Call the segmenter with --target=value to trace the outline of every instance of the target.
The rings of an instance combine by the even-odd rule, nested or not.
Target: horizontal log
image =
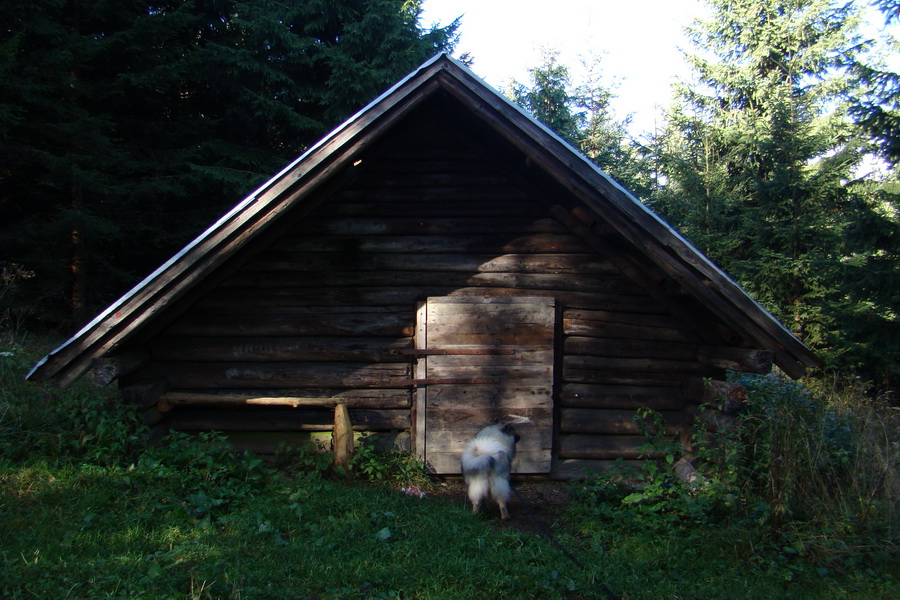
[[[563,370],[563,382],[568,383],[609,385],[679,387],[683,381],[691,373],[628,371],[580,369],[568,367]]]
[[[517,253],[536,254],[579,253],[588,255],[588,249],[577,237],[565,232],[531,232],[521,231],[513,233],[472,231],[468,232],[426,235],[418,233],[399,235],[391,233],[359,234],[349,238],[343,235],[324,235],[320,232],[309,236],[285,238],[265,256],[258,257],[258,261],[268,261],[268,256],[289,258],[292,262],[301,262],[294,259],[314,254],[313,260],[324,259],[323,253],[342,253],[346,256],[349,248],[357,255],[391,253],[403,254],[407,253],[466,254],[513,254]],[[490,229],[491,224],[485,220],[482,229]],[[360,220],[359,225],[363,229],[369,224]],[[257,261],[247,265],[252,269],[256,269]],[[603,272],[610,272],[608,267]]]
[[[265,315],[246,314],[242,315],[212,315],[201,313],[202,309],[186,316],[169,328],[167,335],[184,336],[359,336],[365,335],[400,338],[414,335],[414,311],[391,313],[360,313],[319,315],[315,314]]]
[[[388,173],[398,174],[415,173],[477,173],[494,172],[491,165],[480,159],[473,153],[461,153],[454,156],[439,156],[421,157],[414,154],[408,154],[402,157],[393,153],[380,154],[377,158],[365,160],[370,172],[381,174]],[[370,185],[367,178],[363,178],[364,182]]]
[[[457,347],[511,348],[516,351],[519,347],[543,349],[549,346],[554,337],[553,323],[519,323],[504,321],[502,317],[494,318],[472,314],[469,319],[463,316],[452,320],[436,321],[428,320],[429,346],[436,348]],[[513,361],[522,353],[521,351],[512,356]],[[493,343],[485,343],[491,339],[497,340]],[[497,360],[508,358],[497,356]]]
[[[689,343],[699,343],[699,339],[694,333],[686,329],[656,327],[578,319],[570,317],[563,317],[563,330],[566,335],[602,338],[616,338]]]
[[[244,314],[250,312],[261,314],[284,314],[284,307],[325,306],[344,306],[356,304],[374,308],[393,309],[400,306],[410,307],[430,296],[451,294],[453,290],[452,286],[443,285],[424,288],[387,286],[368,288],[318,287],[314,288],[275,288],[267,289],[265,294],[260,294],[259,290],[253,287],[239,288],[220,288],[217,293],[205,298],[197,304],[197,309],[208,315],[229,314]]]
[[[581,356],[564,356],[564,367],[582,370],[634,371],[655,372],[702,373],[709,369],[697,362],[691,361],[670,360],[661,358],[650,357],[646,358],[624,358]]]
[[[299,248],[309,248],[305,239],[313,238],[320,242],[329,237],[346,240],[345,236],[352,236],[364,243],[376,243],[376,238],[393,237],[409,238],[413,245],[418,238],[455,239],[460,242],[467,238],[475,238],[479,235],[487,235],[489,239],[507,239],[525,234],[553,233],[573,237],[557,220],[549,218],[537,219],[512,215],[497,219],[440,217],[430,216],[410,216],[390,218],[367,215],[366,218],[308,218],[298,230],[309,235],[285,236],[272,247],[273,251],[293,250]]]
[[[431,377],[410,379],[403,382],[404,385],[414,386],[459,385],[483,385],[498,384],[502,383],[501,377],[481,377],[477,376],[471,377],[451,377]]]
[[[635,419],[637,415],[635,410],[611,409],[562,408],[560,412],[560,433],[588,433],[602,435],[640,435],[640,428]],[[667,435],[674,435],[683,431],[688,422],[682,411],[660,411],[665,424]]]
[[[550,347],[554,338],[554,332],[552,328],[535,325],[523,325],[504,331],[494,328],[493,332],[483,329],[479,331],[468,331],[469,327],[461,327],[457,328],[447,325],[437,325],[428,329],[429,338],[434,334],[438,336],[440,347],[476,346],[487,347],[496,347],[543,346]]]
[[[685,402],[679,390],[675,388],[633,385],[601,385],[566,383],[561,388],[559,397],[561,407],[584,408],[634,409],[645,407],[662,411],[680,410]]]
[[[552,376],[552,364],[541,365],[509,366],[485,364],[480,366],[460,367],[429,367],[427,379],[438,380],[432,383],[440,384],[442,380],[465,379],[493,379],[477,382],[484,384],[491,385],[499,391],[505,391],[508,384],[520,387],[531,385],[538,387],[546,387]]]
[[[523,346],[515,347],[505,347],[512,352],[506,355],[434,355],[428,356],[425,362],[429,370],[434,369],[443,371],[457,369],[485,368],[489,367],[496,368],[504,367],[545,372],[551,369],[554,357],[552,349],[547,339],[546,347]],[[460,346],[453,346],[445,349],[451,352]],[[443,339],[437,342],[442,343]]]
[[[227,297],[233,294],[240,296],[254,296],[262,300],[270,299],[274,302],[259,305],[275,308],[276,304],[282,316],[294,315],[327,319],[334,315],[341,319],[346,315],[370,315],[372,319],[376,321],[380,319],[379,315],[406,314],[410,309],[406,303],[391,306],[373,305],[353,305],[339,304],[331,305],[310,303],[306,305],[285,302],[284,298],[290,299],[293,295],[293,291],[279,290],[260,294],[258,290],[231,290],[217,289],[217,293],[205,298],[197,306],[203,306],[202,314],[230,314],[240,316],[245,315],[246,311],[242,310],[237,312],[219,312],[208,310],[218,303],[213,302],[216,298]]]
[[[538,324],[548,326],[554,324],[553,299],[542,296],[518,296],[474,298],[453,296],[441,298],[428,298],[428,319],[430,323],[447,322],[455,322],[462,318],[482,318],[492,320],[502,316],[509,323]]]
[[[396,270],[402,265],[391,265],[392,269],[371,268],[367,265],[357,266],[358,270],[354,270],[352,265],[323,265],[314,271],[304,272],[302,278],[290,271],[266,271],[242,272],[232,277],[223,285],[223,289],[252,287],[264,289],[337,287],[364,288],[383,286],[389,283],[397,287],[422,287],[441,286],[464,287],[497,287],[528,290],[550,290],[634,294],[638,291],[624,279],[604,275],[543,273],[529,272],[479,272],[480,266],[476,265],[444,270],[448,261],[425,259],[410,260],[406,270]]]
[[[695,404],[707,404],[726,414],[733,414],[742,411],[747,405],[749,398],[747,391],[743,386],[735,383],[711,379],[693,378],[687,378],[682,387],[682,393],[686,400]]]
[[[640,448],[646,444],[646,440],[640,436],[628,435],[615,435],[566,434],[560,436],[560,444],[559,457],[565,459],[614,460],[618,458],[629,460],[644,458],[654,458],[656,454]]]
[[[703,363],[724,369],[752,373],[765,374],[771,371],[774,359],[774,352],[767,350],[751,349],[717,346],[701,346],[698,351],[698,360]]]
[[[539,210],[529,194],[514,186],[494,186],[478,187],[449,185],[426,189],[419,188],[411,189],[360,189],[348,188],[338,191],[336,195],[340,200],[328,208],[332,214],[351,216],[390,216],[407,217],[411,215],[457,217],[461,215],[474,216],[507,216],[514,210],[519,216],[545,215],[545,210]],[[314,232],[314,228],[304,224],[307,231]],[[520,207],[525,210],[519,212]]]
[[[509,185],[509,178],[505,175],[496,171],[477,173],[449,173],[445,171],[441,172],[418,173],[412,172],[385,173],[378,171],[371,170],[366,174],[365,183],[370,186],[380,188],[398,188],[439,187],[445,185],[453,185],[470,186],[474,188],[489,186]]]
[[[642,340],[618,338],[605,338],[574,336],[568,336],[564,342],[564,352],[568,355],[579,355],[607,357],[650,358],[664,358],[678,360],[694,360],[697,355],[697,345],[692,343],[670,342],[655,340]]]
[[[412,173],[439,173],[448,174],[451,182],[458,181],[451,176],[457,173],[469,174],[474,173],[490,173],[494,176],[498,175],[494,164],[483,160],[475,153],[460,147],[460,155],[451,157],[421,157],[411,153],[402,156],[395,153],[382,154],[376,159],[368,163],[370,171],[380,175],[387,174],[402,175]],[[501,178],[502,183],[487,187],[500,186],[505,187],[509,185],[509,179]],[[439,135],[443,133],[436,128],[425,135]],[[368,186],[373,184],[367,178],[364,183]],[[376,189],[381,186],[372,186]]]
[[[463,427],[457,426],[452,429],[446,429],[428,428],[427,433],[426,453],[437,451],[457,454],[457,461],[471,440],[485,424],[476,422],[472,427]],[[552,443],[552,429],[534,429],[526,425],[521,425],[515,429],[521,437],[516,446],[517,453],[536,452],[545,452],[549,454]]]
[[[411,366],[403,363],[260,363],[191,363],[159,362],[147,367],[168,378],[172,389],[229,389],[250,388],[254,389],[313,388],[375,388],[408,387],[407,381],[411,375]]]
[[[554,232],[541,232],[506,234],[494,231],[488,231],[483,233],[473,232],[451,235],[400,235],[384,234],[352,237],[320,235],[287,238],[281,244],[246,265],[249,270],[266,270],[266,265],[273,261],[295,265],[302,271],[315,270],[318,264],[324,264],[330,261],[366,260],[370,258],[377,261],[380,254],[387,263],[362,263],[374,265],[392,264],[396,261],[406,264],[404,256],[412,253],[458,255],[461,262],[467,255],[473,259],[492,260],[499,255],[534,254],[550,255],[561,254],[557,259],[567,266],[572,261],[578,261],[577,255],[590,264],[604,264],[600,272],[613,273],[602,258],[588,253],[585,246],[570,234]],[[488,230],[491,225],[486,221],[482,221]],[[312,263],[306,266],[303,260],[308,260]],[[572,255],[571,259],[564,255]]]
[[[258,455],[276,457],[290,464],[292,449],[305,449],[311,443],[323,451],[330,450],[332,443],[332,432],[327,432],[305,431],[307,432],[232,432],[225,434],[229,442],[237,449],[241,451],[248,451]],[[378,432],[366,431],[354,431],[354,440],[357,444],[362,435],[366,435],[370,440],[372,435],[377,435],[377,444],[379,448],[409,451],[409,436],[407,432],[382,431]]]
[[[479,427],[498,421],[503,422],[511,421],[516,418],[528,418],[528,423],[523,426],[530,430],[535,428],[540,429],[552,430],[553,422],[553,415],[550,407],[535,408],[531,407],[524,407],[518,408],[514,411],[495,407],[471,406],[462,406],[450,408],[435,408],[429,404],[426,419],[426,425],[429,432],[436,430],[454,430],[477,431]]]
[[[261,397],[265,396],[309,398],[313,401],[322,401],[324,406],[326,401],[335,398],[349,404],[355,403],[360,407],[368,406],[367,402],[371,402],[373,406],[380,406],[386,403],[397,403],[399,408],[412,394],[411,388],[329,388],[325,387],[315,388],[295,388],[287,387],[275,389],[267,389],[241,388],[237,387],[224,390],[215,389],[207,390],[181,389],[171,389],[170,392],[233,395],[241,395],[251,397]]]
[[[143,349],[138,349],[100,358],[93,358],[91,365],[94,386],[103,387],[125,375],[135,372],[150,361],[150,353]]]
[[[475,304],[461,305],[465,310],[453,313],[447,314],[440,304],[435,306],[429,303],[428,316],[428,326],[446,329],[460,333],[499,333],[509,331],[510,329],[527,328],[534,331],[545,331],[553,329],[553,307],[549,304],[540,306],[540,311],[534,310],[528,310],[518,305],[487,305],[481,308]],[[514,307],[502,310],[492,310],[504,306]]]
[[[476,348],[407,348],[391,351],[392,354],[419,358],[433,356],[512,356],[516,355],[516,350],[509,348],[490,348],[478,347]]]
[[[267,289],[264,295],[254,288],[220,288],[217,293],[206,297],[197,304],[197,309],[208,315],[229,314],[244,314],[248,312],[279,314],[291,313],[291,307],[363,305],[367,307],[389,310],[412,305],[429,297],[445,296],[456,297],[508,297],[526,295],[553,298],[562,305],[568,306],[629,309],[650,314],[660,311],[659,305],[645,295],[592,293],[551,290],[519,290],[503,288],[455,287],[446,284],[437,286],[399,288],[393,287],[352,288],[326,287],[305,289],[296,287]]]
[[[435,408],[439,409],[458,406],[483,406],[510,411],[515,411],[520,408],[542,408],[552,406],[552,389],[548,381],[533,385],[507,381],[501,386],[430,386],[427,391],[427,401],[429,409]]]
[[[334,411],[325,409],[292,409],[288,408],[226,409],[198,408],[179,407],[166,413],[166,425],[178,431],[257,431],[264,432],[287,431],[331,431],[333,427]],[[357,409],[349,411],[353,429],[358,431],[409,430],[409,410],[377,410]]]
[[[158,406],[162,412],[177,406],[275,406],[306,407],[333,407],[342,402],[350,409],[361,408],[378,409],[393,408],[409,408],[411,400],[410,390],[352,390],[331,396],[284,396],[187,392],[168,392],[160,396]]]
[[[393,338],[333,337],[207,337],[165,336],[154,342],[153,355],[156,360],[181,361],[262,361],[389,362],[409,362],[409,358],[397,352],[412,347],[413,343],[410,337]]]
[[[669,314],[643,314],[630,311],[596,310],[568,309],[563,312],[564,318],[580,322],[592,322],[602,324],[611,324],[630,325],[642,327],[651,327],[667,329],[686,329],[676,318]]]
[[[431,192],[414,193],[404,192],[395,195],[394,191],[371,190],[369,194],[364,194],[354,191],[351,195],[341,194],[342,200],[333,204],[329,209],[330,214],[339,217],[360,217],[364,218],[397,217],[408,217],[412,215],[434,218],[446,217],[455,218],[479,218],[488,219],[508,216],[512,212],[521,217],[540,218],[545,214],[536,204],[528,199],[517,199],[502,189],[495,188],[491,190],[475,190],[474,196],[467,196],[464,191],[435,189]],[[306,226],[306,230],[312,235],[318,233]],[[383,197],[388,201],[377,201]],[[429,205],[423,210],[423,203]],[[486,197],[479,201],[478,196]]]

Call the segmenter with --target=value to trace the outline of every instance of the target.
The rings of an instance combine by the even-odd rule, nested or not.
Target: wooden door
[[[548,473],[552,467],[553,411],[552,399],[553,383],[555,312],[554,299],[538,297],[493,298],[441,297],[430,298],[419,308],[417,344],[421,354],[417,362],[416,378],[420,381],[416,401],[416,449],[439,474],[458,474],[460,457],[466,444],[480,429],[496,420],[528,419],[527,423],[515,426],[521,437],[513,467],[515,473]]]

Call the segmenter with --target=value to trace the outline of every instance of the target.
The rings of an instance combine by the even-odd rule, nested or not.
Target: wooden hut
[[[727,370],[767,373],[774,364],[793,377],[820,363],[815,355],[711,262],[607,175],[452,58],[440,54],[406,77],[280,172],[41,362],[28,376],[67,384],[92,369],[99,384],[117,380],[125,401],[140,403],[160,431],[224,430],[234,442],[263,453],[333,427],[334,405],[344,403],[356,431],[390,432],[444,473],[458,472],[458,457],[467,438],[491,419],[523,418],[517,472],[560,475],[618,458],[635,459],[642,441],[631,418],[640,406],[659,410],[674,432],[696,418],[701,402],[739,397],[740,391],[723,382]]]

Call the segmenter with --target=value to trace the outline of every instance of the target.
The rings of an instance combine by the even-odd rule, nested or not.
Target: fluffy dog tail
[[[461,466],[464,475],[469,475],[508,471],[511,460],[509,445],[500,440],[492,439],[476,440],[466,449],[461,460]]]
[[[473,452],[464,455],[461,461],[462,470],[464,475],[469,475],[482,474],[493,471],[497,463],[497,458],[491,454],[477,454]]]

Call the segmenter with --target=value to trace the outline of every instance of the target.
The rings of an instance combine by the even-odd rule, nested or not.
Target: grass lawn
[[[714,525],[654,531],[628,531],[579,514],[577,506],[554,522],[555,536],[587,569],[580,569],[544,537],[532,532],[524,507],[513,505],[513,515],[527,527],[501,526],[491,512],[475,517],[462,503],[430,496],[422,499],[407,496],[390,487],[341,483],[310,474],[284,475],[244,459],[224,477],[203,480],[190,465],[149,463],[128,468],[38,463],[27,465],[4,463],[0,472],[0,596],[6,598],[294,598],[298,599],[377,598],[461,599],[494,598],[607,598],[602,583],[623,599],[725,598],[898,598],[900,591],[896,577],[897,557],[883,557],[886,561],[833,571],[772,547],[758,532]]]

